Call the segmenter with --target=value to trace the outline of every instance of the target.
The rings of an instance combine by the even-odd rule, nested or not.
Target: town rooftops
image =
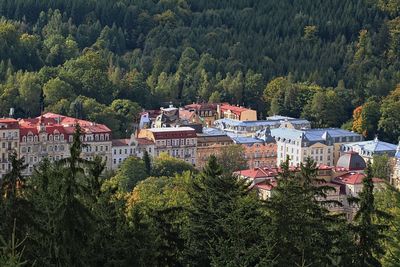
[[[251,137],[241,137],[237,136],[239,137],[231,137],[234,143],[239,144],[251,145],[257,143],[264,143],[264,141],[263,140]]]
[[[237,106],[235,106],[228,104],[224,103],[220,105],[220,110],[223,112],[228,111],[228,110],[237,115],[239,115],[243,112],[251,110],[251,109],[246,108]]]
[[[102,133],[111,134],[111,130],[105,125],[92,122],[52,113],[46,113],[36,118],[28,119],[23,119],[19,120],[19,122],[21,137],[28,134],[37,135],[41,129],[40,130],[40,125],[46,133],[51,134],[57,133],[61,134],[72,135],[75,131],[75,125],[78,124],[80,125],[83,133],[88,134]]]
[[[112,141],[112,145],[113,147],[128,146],[130,145],[130,139],[113,139]]]
[[[19,127],[18,121],[12,118],[0,118],[0,129],[18,129]]]
[[[185,106],[185,109],[192,110],[217,110],[217,104],[209,103],[194,103]]]
[[[196,131],[193,128],[189,127],[167,127],[163,128],[155,128],[145,129],[154,133],[158,133],[175,132],[181,132],[190,131],[188,132]]]
[[[144,137],[156,140],[163,139],[170,139],[191,138],[196,138],[197,136],[195,129],[194,129],[190,127],[167,127],[163,128],[158,128],[142,129],[139,133],[139,137],[143,138]],[[146,135],[145,136],[146,131],[152,134],[152,136]]]
[[[345,149],[349,149],[353,150],[359,149],[361,153],[361,154],[365,154],[365,152],[369,153],[370,156],[374,153],[387,153],[391,155],[393,155],[396,153],[397,145],[396,145],[378,140],[378,137],[373,140],[365,141],[349,143],[344,145]]]
[[[333,181],[340,184],[347,184],[352,185],[361,184],[366,176],[365,174],[361,173],[360,173],[351,172],[347,173],[338,177],[334,178]],[[386,182],[382,179],[378,178],[373,178],[373,183],[382,183]]]
[[[306,141],[315,142],[321,142],[326,140],[331,139],[335,142],[344,142],[357,141],[353,139],[362,139],[361,135],[347,130],[336,128],[311,129],[300,130],[288,128],[278,128],[276,129],[271,129],[271,135],[276,138],[290,140],[300,140],[302,139]]]
[[[136,140],[138,144],[138,145],[143,146],[150,145],[154,145],[154,142],[145,138],[136,138]]]

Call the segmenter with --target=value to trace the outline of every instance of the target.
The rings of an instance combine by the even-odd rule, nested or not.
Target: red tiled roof
[[[237,114],[235,115],[240,115],[242,112],[250,110],[251,109],[249,109],[242,107],[234,106],[227,104],[221,104],[220,109],[223,112],[230,110],[231,112]]]
[[[217,108],[217,104],[208,103],[204,103],[198,104],[199,103],[195,103],[191,104],[187,105],[186,104],[185,109],[203,110],[216,110]]]
[[[130,139],[113,139],[112,142],[112,146],[129,146],[130,142]]]
[[[0,118],[0,124],[7,124],[6,129],[18,129],[19,127],[18,121],[12,118]]]
[[[182,119],[189,120],[193,118],[191,117],[195,115],[195,112],[186,110],[179,110],[179,118]]]
[[[21,119],[19,122],[20,130],[20,134],[21,138],[29,133],[36,135],[38,134],[38,126],[42,125],[45,126],[46,133],[50,134],[54,134],[56,130],[61,134],[70,135],[75,132],[75,126],[77,123],[81,126],[83,133],[106,133],[111,134],[111,131],[106,125],[94,123],[89,121],[77,119],[57,114],[51,113],[46,113],[36,118],[28,119]]]
[[[265,190],[269,191],[273,189],[277,186],[277,182],[274,180],[267,182],[260,183],[253,186],[258,189]]]
[[[252,168],[254,169],[250,169],[238,171],[234,173],[234,174],[242,176],[248,178],[257,179],[255,178],[260,178],[273,177],[277,176],[277,169],[275,168]]]
[[[136,139],[139,145],[150,145],[154,144],[154,142],[145,138],[138,138]]]
[[[334,181],[340,183],[353,185],[357,184],[361,184],[365,176],[364,174],[360,173],[347,173],[338,177],[334,178]]]

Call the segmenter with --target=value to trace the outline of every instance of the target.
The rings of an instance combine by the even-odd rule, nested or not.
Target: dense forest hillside
[[[44,109],[107,123],[114,131],[116,136],[122,136],[140,108],[154,108],[171,101],[178,105],[196,101],[227,101],[256,108],[262,116],[274,113],[308,118],[317,126],[345,126],[370,136],[380,133],[386,139],[395,141],[399,134],[390,129],[387,114],[387,97],[399,80],[399,9],[395,1],[387,0],[372,1],[362,0],[349,1],[337,0],[266,1],[258,0],[187,1],[183,0],[142,1],[132,0],[109,1],[61,0],[0,0],[0,113],[6,115],[10,107],[16,108],[16,116],[36,116]],[[372,120],[367,116],[360,118],[362,126],[352,124],[353,111],[369,101],[378,106]]]

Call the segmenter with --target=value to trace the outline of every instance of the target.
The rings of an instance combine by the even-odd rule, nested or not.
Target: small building
[[[2,118],[0,121],[0,179],[11,170],[10,154],[14,153],[18,154],[19,156],[20,133],[18,121],[14,119],[10,118]]]
[[[234,143],[242,146],[244,150],[244,156],[247,162],[248,168],[267,167],[276,167],[277,163],[277,148],[275,140],[272,138],[267,140],[263,140],[251,137],[231,137]]]
[[[261,135],[264,130],[267,130],[279,128],[283,128],[298,129],[298,130],[305,129],[310,129],[311,125],[309,121],[304,119],[299,119],[287,117],[277,116],[273,116],[275,117],[270,117],[266,120],[248,121],[240,121],[232,119],[227,118],[219,119],[214,122],[214,127],[229,133],[233,133],[244,136]]]
[[[192,103],[194,104],[187,105],[184,107],[186,110],[195,112],[199,117],[205,127],[211,127],[217,117],[217,104],[207,103]]]
[[[166,128],[157,128],[143,129],[139,131],[137,138],[145,139],[154,143],[154,150],[153,157],[156,157],[160,155],[160,153],[166,153],[173,157],[181,159],[196,166],[197,142],[197,137],[196,132],[193,128],[189,127],[168,127]]]
[[[113,170],[117,169],[122,162],[127,158],[131,156],[136,156],[136,150],[135,143],[131,143],[131,139],[113,139],[112,142],[112,168]]]
[[[223,132],[216,129],[208,128],[203,128],[203,133],[197,134],[197,161],[196,168],[202,169],[206,164],[208,160],[211,155],[218,156],[221,152],[223,148],[233,144],[233,142],[231,138]]]
[[[336,167],[339,168],[343,168],[349,171],[363,172],[366,168],[366,163],[364,159],[356,152],[347,152],[340,157],[337,162]]]
[[[217,110],[218,118],[220,119],[224,118],[241,121],[256,121],[257,119],[257,112],[254,110],[238,106],[235,106],[224,103],[217,105]]]
[[[390,157],[394,157],[396,152],[397,146],[393,144],[381,141],[377,137],[373,140],[358,142],[348,143],[341,145],[341,153],[351,152],[349,151],[357,152],[360,156],[364,158],[365,161],[372,161],[374,156],[379,155],[386,155]]]

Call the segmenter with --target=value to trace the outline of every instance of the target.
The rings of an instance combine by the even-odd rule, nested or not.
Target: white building
[[[112,140],[112,169],[117,169],[120,164],[127,158],[131,156],[136,156],[136,148],[135,143],[132,143],[131,139],[116,139]]]
[[[286,128],[279,128],[277,129],[272,129],[271,134],[275,139],[277,143],[277,164],[279,165],[289,157],[291,166],[297,166],[304,162],[306,158],[311,157],[318,164],[331,166],[335,165],[340,155],[340,145],[345,143],[361,141],[363,136],[346,130],[334,128],[318,129],[311,129],[301,130]]]

